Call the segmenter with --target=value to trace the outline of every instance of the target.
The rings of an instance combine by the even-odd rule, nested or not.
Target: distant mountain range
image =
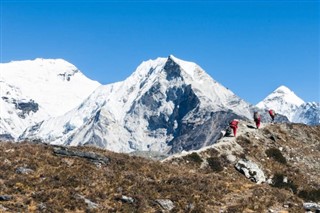
[[[252,120],[253,111],[260,111],[263,116],[263,122],[270,122],[265,109],[273,108],[278,114],[278,122],[299,122],[312,125],[319,125],[319,103],[306,103],[287,88],[282,86],[277,89],[256,106],[249,103],[237,96],[231,91],[213,79],[200,67],[194,63],[181,60],[171,55],[167,58],[160,58],[143,62],[132,75],[122,82],[100,86],[100,84],[87,78],[74,66],[64,60],[57,60],[37,59],[33,61],[26,61],[12,62],[0,65],[1,105],[0,138],[15,140],[39,140],[46,143],[75,146],[82,145],[92,145],[118,152],[147,151],[155,151],[165,153],[176,153],[185,150],[197,149],[214,143],[219,137],[220,131],[225,128],[229,121],[234,118]]]

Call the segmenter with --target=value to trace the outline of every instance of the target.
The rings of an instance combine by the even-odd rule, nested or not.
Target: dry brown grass
[[[286,188],[278,188],[265,184],[256,184],[247,179],[240,173],[235,170],[233,165],[227,161],[225,156],[214,149],[207,150],[201,162],[196,154],[163,163],[89,147],[74,147],[70,149],[94,152],[110,158],[109,164],[99,164],[83,158],[58,156],[53,153],[53,147],[48,145],[27,143],[0,143],[0,195],[8,195],[13,196],[12,200],[6,201],[0,201],[0,209],[7,209],[6,212],[158,212],[164,211],[154,200],[159,199],[170,199],[176,207],[170,212],[218,212],[222,210],[226,212],[266,212],[270,209],[294,212],[303,212],[302,205],[303,200],[297,195],[302,191],[306,197],[309,191],[318,187],[319,174],[313,177],[308,176],[314,168],[306,166],[301,162],[296,161],[295,158],[304,155],[307,163],[318,157],[316,153],[310,152],[310,147],[315,148],[320,145],[319,127],[308,127],[296,125],[280,126],[272,125],[267,129],[260,129],[260,138],[256,139],[252,133],[237,138],[237,142],[245,149],[244,153],[235,153],[239,156],[244,156],[261,164],[268,178],[277,173],[283,174],[299,188],[297,193],[291,191]],[[270,148],[278,148],[283,147],[281,152],[287,160],[287,164],[282,164],[266,156],[266,150]],[[19,167],[25,167],[35,171],[28,174],[18,174],[15,170]],[[87,204],[81,196],[99,205],[97,209],[89,209]],[[135,199],[133,203],[122,201],[122,195]],[[291,133],[292,132],[309,138],[303,142]],[[213,159],[213,166],[220,165],[218,171],[211,168],[208,159]],[[270,132],[278,138],[276,142],[269,139]],[[283,208],[284,204],[288,204],[289,209]]]

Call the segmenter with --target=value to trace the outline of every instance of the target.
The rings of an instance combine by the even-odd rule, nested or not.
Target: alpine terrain
[[[78,105],[100,85],[98,82],[90,80],[86,77],[73,65],[61,59],[34,59],[36,60],[19,61],[15,61],[8,63],[4,63],[0,64],[0,129],[0,138],[7,140],[15,140],[29,126],[55,116],[59,116],[69,111]]]

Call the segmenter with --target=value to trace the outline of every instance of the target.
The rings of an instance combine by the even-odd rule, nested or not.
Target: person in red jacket
[[[270,116],[272,120],[271,122],[272,122],[273,124],[274,120],[276,114],[274,110],[272,109],[271,109],[268,111]]]
[[[261,117],[259,113],[258,112],[254,112],[254,117],[253,115],[256,126],[257,129],[260,127]]]
[[[236,119],[232,120],[229,124],[229,126],[232,128],[233,132],[235,138],[236,136],[238,126],[239,120]]]

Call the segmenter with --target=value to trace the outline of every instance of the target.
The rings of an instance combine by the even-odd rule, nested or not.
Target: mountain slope
[[[263,124],[260,130],[250,128],[254,123],[242,122],[239,127],[239,134],[238,138],[226,137],[206,149],[187,153],[183,156],[173,156],[161,162],[90,147],[61,147],[38,143],[6,143],[0,142],[0,159],[1,181],[0,194],[1,198],[0,211],[7,212],[120,212],[315,212],[320,210],[319,181],[320,175],[319,171],[320,167],[319,151],[320,145],[320,126],[310,126],[298,124]],[[256,163],[264,173],[267,181],[261,184],[257,184],[235,169],[236,162],[244,158]],[[285,163],[281,161],[279,156],[284,157]],[[317,207],[310,211],[312,204]],[[279,155],[269,155],[270,151]]]
[[[119,152],[130,152],[136,150],[148,150],[173,153],[193,147],[185,144],[183,140],[176,140],[180,137],[189,138],[191,131],[201,126],[202,131],[210,128],[213,134],[218,134],[232,117],[237,117],[245,119],[250,118],[254,107],[243,100],[214,80],[195,63],[183,61],[172,56],[166,58],[160,58],[143,62],[130,77],[124,81],[100,87],[78,107],[63,116],[54,118],[32,127],[26,131],[19,139],[39,139],[53,144],[76,145],[94,145]],[[202,136],[196,148],[200,148],[206,144],[214,143],[215,139],[206,138]],[[208,121],[216,117],[218,112],[227,113],[218,121],[214,121],[215,125]],[[56,126],[52,131],[51,126]]]
[[[77,106],[95,89],[99,86],[99,83],[91,80],[86,77],[73,65],[61,59],[37,59],[25,61],[16,61],[8,63],[4,63],[0,64],[1,75],[0,76],[0,90],[1,97],[0,101],[1,109],[0,133],[2,136],[7,135],[14,138],[21,134],[26,127],[53,116],[58,116],[63,114]]]

